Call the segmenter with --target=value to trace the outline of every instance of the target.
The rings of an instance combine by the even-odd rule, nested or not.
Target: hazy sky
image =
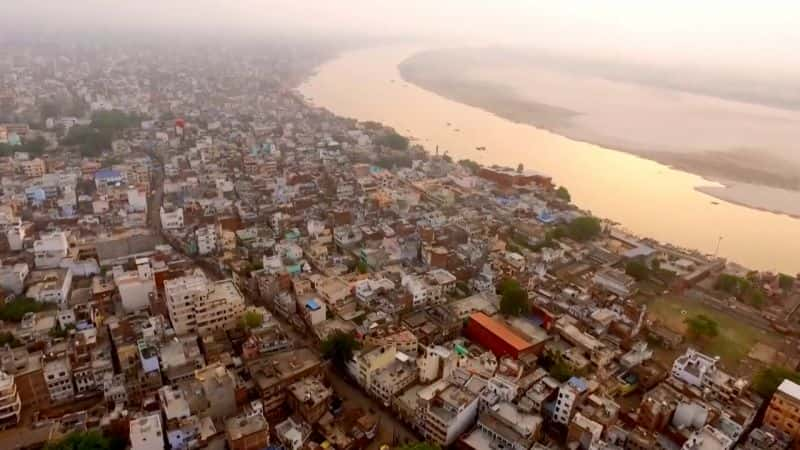
[[[510,43],[542,47],[599,52],[651,61],[665,58],[679,62],[689,61],[738,66],[751,65],[755,69],[800,73],[800,3],[796,1],[746,1],[718,0],[657,2],[634,0],[572,1],[493,0],[96,0],[0,0],[5,23],[17,23],[49,29],[170,29],[183,32],[256,34],[271,31],[296,31],[316,35],[343,32],[368,34],[372,36],[402,35],[435,37],[450,45],[467,44]]]

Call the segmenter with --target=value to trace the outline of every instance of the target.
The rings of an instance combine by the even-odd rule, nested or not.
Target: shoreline
[[[397,64],[398,73],[403,81],[445,99],[480,109],[485,112],[516,124],[531,126],[563,137],[573,141],[594,145],[613,151],[617,151],[658,163],[670,168],[696,175],[709,182],[721,185],[720,189],[729,189],[736,184],[744,184],[796,193],[800,203],[800,189],[788,188],[780,183],[767,183],[760,180],[753,181],[749,179],[736,180],[736,175],[725,174],[725,167],[717,169],[690,167],[689,161],[702,165],[714,160],[714,152],[690,153],[647,151],[625,144],[613,139],[604,139],[590,133],[583,133],[578,130],[572,130],[549,123],[545,120],[526,119],[517,114],[500,111],[482,102],[465,100],[447,88],[439,88],[435,82],[410,75],[403,67],[407,59]],[[800,220],[800,212],[788,211],[784,208],[777,208],[766,205],[765,203],[732,195],[726,195],[716,192],[715,186],[700,186],[693,187],[696,191],[718,200],[764,212],[781,215]],[[730,172],[745,170],[742,166],[726,169]],[[559,108],[556,106],[543,105],[549,108]],[[503,100],[496,102],[501,104]]]

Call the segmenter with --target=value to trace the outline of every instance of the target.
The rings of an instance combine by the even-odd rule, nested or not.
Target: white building
[[[71,270],[60,268],[40,271],[35,271],[31,273],[29,282],[30,286],[27,291],[26,295],[40,302],[53,303],[61,305],[65,304],[68,300],[71,289],[73,276]]]
[[[412,304],[413,308],[421,307],[429,303],[431,295],[431,288],[427,282],[423,278],[409,275],[405,275],[401,280],[401,285],[412,295]]]
[[[24,284],[29,272],[29,266],[25,263],[19,263],[12,266],[6,266],[0,267],[0,287],[6,290],[18,295],[22,293],[24,289]]]
[[[317,299],[312,298],[304,302],[302,311],[303,311],[304,318],[309,325],[314,326],[325,321],[326,320],[327,310],[325,303]]]
[[[217,251],[217,233],[215,227],[211,225],[207,226],[201,227],[195,231],[197,242],[197,250],[199,255],[208,255]]]
[[[130,211],[139,212],[147,212],[147,190],[142,187],[130,187],[127,192],[127,198]]]
[[[9,226],[6,231],[6,236],[9,246],[9,250],[14,251],[19,251],[23,249],[23,245],[26,234],[25,229],[20,222],[14,225]]]
[[[635,279],[623,272],[615,269],[607,268],[599,271],[594,275],[593,280],[594,283],[608,291],[622,297],[628,297],[632,295],[636,292],[636,283]]]
[[[561,385],[559,389],[553,414],[553,420],[564,425],[568,425],[570,423],[574,410],[579,398],[586,392],[588,388],[585,379],[574,377]]]
[[[694,432],[682,446],[680,450],[730,450],[736,442],[721,431],[709,425],[707,425],[699,430]]]
[[[14,376],[0,371],[0,428],[15,427],[18,423],[20,418],[21,402],[17,389]]]
[[[423,422],[424,434],[427,439],[441,446],[449,446],[461,435],[475,423],[478,414],[479,404],[479,399],[477,395],[463,388],[451,385],[447,387],[428,401],[426,401],[427,405],[423,413]],[[424,397],[421,392],[419,397]]]
[[[132,450],[161,450],[165,448],[161,419],[159,413],[135,419],[130,422],[130,438]]]
[[[196,333],[203,335],[217,329],[230,329],[235,327],[245,308],[243,296],[231,279],[211,283],[201,274],[195,274],[165,281],[165,293],[169,315],[176,334]]]
[[[671,373],[673,377],[690,385],[698,387],[707,387],[710,382],[711,376],[717,369],[718,357],[711,357],[689,348],[685,354],[679,357],[674,361]]]
[[[115,272],[114,279],[116,285],[119,291],[123,309],[127,312],[133,312],[147,309],[150,304],[150,299],[151,295],[155,295],[156,289],[151,266],[149,258],[136,258],[137,271]]]
[[[167,230],[183,228],[184,223],[183,208],[177,208],[169,212],[165,210],[163,206],[160,209],[160,219],[162,228]]]
[[[43,370],[45,381],[51,401],[55,403],[65,402],[71,400],[75,394],[72,379],[72,371],[67,357],[61,357],[46,362]]]
[[[69,246],[65,232],[54,232],[42,235],[39,240],[35,240],[33,248],[36,268],[53,268],[58,267],[62,259],[68,255]]]

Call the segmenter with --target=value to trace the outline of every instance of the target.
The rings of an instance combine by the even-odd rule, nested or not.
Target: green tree
[[[375,143],[381,146],[388,147],[395,150],[407,150],[409,145],[409,139],[401,135],[394,131],[388,133],[378,137],[375,139]]]
[[[556,197],[566,202],[570,202],[571,200],[571,196],[568,190],[564,186],[560,186],[556,189],[555,193]]]
[[[779,285],[781,289],[785,292],[790,292],[794,288],[795,282],[795,278],[789,275],[781,273],[779,276]]]
[[[411,443],[396,447],[396,450],[441,450],[441,447],[435,444],[424,441],[420,442]]]
[[[536,363],[548,371],[548,373],[559,381],[564,382],[575,376],[575,374],[571,367],[565,361],[560,351],[545,351]]]
[[[683,321],[687,326],[687,331],[692,338],[708,338],[710,339],[716,337],[719,333],[719,327],[718,323],[706,315],[701,314],[693,317],[687,318]]]
[[[335,367],[341,370],[345,369],[347,363],[353,359],[353,352],[361,346],[352,334],[340,330],[335,332],[327,338],[321,342],[321,350],[323,357],[332,362]]]
[[[49,442],[45,445],[44,450],[113,450],[112,441],[96,430],[81,432],[72,432],[60,440]]]
[[[650,272],[646,264],[639,260],[630,260],[626,265],[625,273],[639,281],[646,280],[649,276]]]
[[[508,279],[501,282],[500,289],[501,298],[500,305],[500,310],[503,314],[517,316],[528,313],[529,309],[528,295],[526,290],[524,290],[516,280]]]
[[[20,346],[23,344],[16,337],[13,333],[9,332],[0,332],[0,347],[4,347],[7,345],[11,347],[11,348],[15,348]]]
[[[122,130],[126,128],[135,127],[139,126],[141,122],[141,118],[133,114],[127,114],[118,110],[113,110],[109,111],[99,111],[92,114],[92,119],[91,126],[94,128],[103,130],[104,129],[116,131]]]
[[[369,270],[368,264],[364,261],[363,260],[359,260],[356,267],[357,271],[362,274],[367,273]]]
[[[519,163],[516,170],[518,174],[519,173],[522,173],[524,170],[524,165],[521,163]]]
[[[796,383],[800,384],[800,373],[784,367],[778,366],[775,366],[763,369],[756,373],[753,378],[752,387],[753,391],[765,398],[770,398],[774,393],[782,382],[787,379]]]
[[[242,316],[240,320],[241,326],[246,330],[254,329],[260,327],[263,322],[263,316],[260,312],[254,311],[246,311]]]
[[[21,321],[24,315],[29,312],[39,312],[47,308],[47,305],[38,302],[31,298],[23,297],[19,297],[3,304],[0,308],[0,320],[7,321],[17,322]]]
[[[603,230],[599,220],[594,217],[579,217],[569,223],[566,228],[566,234],[571,238],[577,241],[581,242],[590,240],[597,236]]]
[[[464,167],[468,170],[473,174],[476,174],[480,169],[480,164],[472,160],[467,159],[463,159],[457,162],[459,164]]]

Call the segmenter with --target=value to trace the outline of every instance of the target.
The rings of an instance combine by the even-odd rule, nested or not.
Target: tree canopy
[[[772,396],[782,382],[786,379],[788,379],[796,383],[800,384],[800,373],[784,367],[776,366],[763,369],[756,373],[753,379],[752,386],[753,390],[764,398],[768,398]]]
[[[467,159],[463,159],[457,162],[459,164],[469,170],[473,174],[477,173],[480,169],[480,164],[472,160]]]
[[[82,432],[73,432],[69,434],[61,440],[49,442],[45,445],[44,450],[112,450],[120,447],[99,432],[93,430]]]
[[[47,147],[47,141],[43,136],[39,136],[32,139],[27,139],[20,145],[12,145],[4,143],[0,144],[0,156],[10,156],[17,152],[25,152],[35,157],[40,156],[44,153]]]
[[[650,273],[650,270],[645,263],[639,260],[631,260],[626,264],[625,273],[638,281],[642,281],[648,278]]]
[[[571,200],[571,196],[568,190],[564,186],[560,186],[556,189],[555,193],[556,197],[566,202],[570,202]]]
[[[690,336],[696,338],[715,338],[719,333],[719,326],[717,322],[705,315],[701,314],[687,318],[683,321],[687,326],[687,330]]]
[[[103,151],[111,148],[112,138],[113,137],[111,129],[98,129],[87,126],[72,126],[67,136],[62,140],[62,144],[69,146],[80,146],[82,156],[87,157],[97,157],[101,155]]]
[[[579,217],[569,223],[566,228],[566,235],[573,239],[581,242],[590,240],[597,236],[602,231],[602,227],[599,220],[594,217]]]
[[[344,369],[347,363],[353,359],[353,352],[361,346],[352,334],[340,330],[335,332],[327,338],[321,342],[321,350],[323,357],[332,362],[334,366],[340,369]]]
[[[795,283],[795,278],[789,275],[781,273],[779,276],[779,285],[781,289],[787,292],[793,290]]]
[[[0,306],[0,320],[7,321],[17,322],[21,321],[24,315],[29,312],[39,312],[48,308],[49,305],[38,302],[32,298],[24,297],[18,297]]]
[[[118,110],[112,110],[110,111],[98,111],[92,114],[92,118],[91,127],[102,130],[109,130],[118,131],[126,128],[137,127],[140,125],[142,118],[133,114],[127,114]]]
[[[388,147],[395,150],[407,150],[409,145],[409,139],[401,135],[394,131],[388,133],[378,137],[375,140],[375,144],[383,146]]]
[[[396,450],[441,450],[441,447],[435,444],[424,441],[420,442],[411,443],[396,447]]]
[[[244,329],[248,330],[257,328],[261,326],[263,322],[263,315],[256,311],[246,311],[242,316],[241,320],[241,324]]]
[[[501,295],[500,310],[503,314],[517,316],[528,313],[529,309],[528,295],[526,290],[524,290],[516,280],[511,279],[507,279],[500,283],[500,292]]]

